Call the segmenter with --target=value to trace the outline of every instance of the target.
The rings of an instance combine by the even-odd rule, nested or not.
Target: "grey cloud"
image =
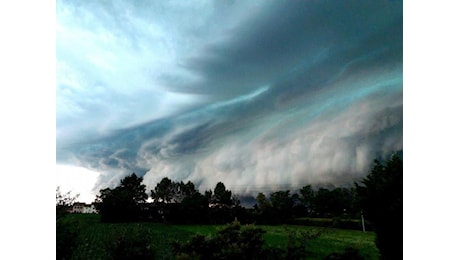
[[[204,186],[209,187],[221,179],[230,185],[238,188],[240,193],[255,192],[255,187],[271,187],[275,189],[282,186],[289,187],[299,187],[306,184],[349,184],[349,182],[363,176],[376,156],[388,156],[395,151],[402,150],[402,109],[400,95],[390,95],[380,99],[372,99],[377,102],[363,101],[356,104],[345,112],[331,117],[318,119],[307,125],[295,129],[291,127],[276,129],[277,133],[267,138],[257,138],[248,143],[243,143],[235,139],[226,146],[219,148],[210,156],[199,161],[191,178],[206,180]],[[384,104],[392,100],[399,100],[388,106]],[[366,120],[370,125],[362,124]]]
[[[226,97],[248,93],[261,86],[268,84],[285,75],[301,64],[305,67],[322,68],[315,72],[329,74],[330,70],[318,64],[322,59],[329,58],[329,68],[341,67],[352,58],[362,55],[375,46],[366,46],[363,42],[376,34],[387,33],[379,36],[381,40],[390,35],[395,38],[389,41],[399,42],[401,38],[393,32],[389,34],[385,30],[401,20],[402,14],[399,2],[364,1],[359,3],[335,2],[283,2],[278,3],[255,16],[241,22],[242,23],[227,34],[231,34],[227,40],[209,46],[184,63],[186,68],[198,75],[200,79],[193,84],[189,82],[184,85],[174,86],[176,90],[193,93],[211,94],[220,97]],[[389,42],[380,42],[380,47]],[[401,23],[396,24],[401,28]],[[319,82],[312,82],[311,85]]]
[[[349,2],[272,2],[268,4],[242,4],[255,12],[251,15],[241,6],[226,2],[212,3],[213,8],[204,10],[206,17],[190,26],[173,24],[171,31],[185,33],[176,44],[188,44],[177,57],[177,62],[183,65],[177,70],[166,70],[151,78],[161,81],[162,90],[200,94],[204,101],[176,110],[160,119],[148,120],[155,112],[155,106],[149,108],[149,103],[160,102],[163,97],[151,92],[140,91],[130,94],[107,91],[111,103],[104,109],[108,101],[104,99],[97,103],[97,95],[90,93],[74,103],[86,108],[98,117],[88,119],[88,127],[96,120],[109,125],[104,132],[89,136],[84,131],[80,139],[58,140],[57,161],[68,161],[103,173],[95,187],[96,190],[108,185],[115,185],[120,178],[133,172],[144,176],[144,181],[150,189],[165,176],[178,180],[191,180],[202,189],[212,188],[219,180],[241,194],[252,194],[256,189],[269,190],[284,187],[298,187],[305,184],[344,183],[363,175],[376,156],[384,157],[402,148],[402,3],[397,1]],[[144,2],[133,11],[140,18],[149,20],[150,9],[158,11],[157,19],[171,21],[181,15],[162,13],[163,4],[156,3],[149,5]],[[132,5],[111,3],[105,12],[118,16],[123,14],[119,6]],[[62,130],[77,117],[67,116],[58,117],[58,129]],[[133,113],[149,114],[141,125],[131,123]],[[120,124],[110,124],[103,111],[111,111]],[[186,10],[186,6],[167,6],[166,10]],[[129,25],[121,22],[119,30],[130,32]],[[135,33],[132,38],[144,42],[142,32]],[[221,3],[229,9],[229,15],[222,14]],[[192,31],[196,33],[188,43],[186,39]],[[184,16],[196,15],[200,11],[194,10]],[[200,26],[215,19],[211,26]],[[230,22],[232,15],[240,17]],[[221,27],[218,21],[228,21]]]
[[[143,176],[151,189],[164,176],[191,180],[207,188],[222,180],[227,184],[238,187],[240,192],[248,192],[253,190],[254,185],[263,186],[275,184],[284,186],[311,183],[344,183],[363,174],[376,155],[388,155],[391,151],[402,150],[402,114],[401,95],[397,92],[391,95],[378,92],[371,100],[359,101],[344,113],[332,113],[326,119],[321,118],[305,123],[290,120],[288,116],[282,115],[275,124],[267,123],[276,115],[268,114],[259,122],[252,122],[250,113],[239,122],[236,118],[243,117],[244,109],[238,110],[239,104],[232,106],[234,119],[227,117],[220,118],[221,124],[212,124],[212,115],[220,115],[222,111],[215,111],[197,122],[198,118],[191,115],[179,123],[173,119],[154,122],[135,128],[127,129],[99,144],[92,145],[92,149],[79,150],[82,161],[93,161],[92,168],[123,170],[127,172],[135,171]],[[101,178],[100,186],[108,180]],[[239,188],[247,183],[248,189]],[[382,99],[375,97],[384,94]],[[114,178],[111,174],[106,178]],[[122,146],[127,149],[121,151]]]

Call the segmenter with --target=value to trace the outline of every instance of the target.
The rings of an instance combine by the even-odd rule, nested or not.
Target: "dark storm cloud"
[[[325,78],[355,58],[383,48],[387,48],[386,43],[401,45],[402,11],[398,2],[376,1],[347,2],[343,1],[297,1],[295,2],[273,2],[256,16],[250,17],[228,32],[229,36],[225,39],[199,50],[195,56],[186,61],[184,66],[191,71],[199,75],[200,80],[190,85],[190,81],[175,87],[180,91],[215,95],[219,97],[225,97],[247,93],[263,85],[269,84],[282,77],[291,77],[295,69],[313,68],[315,74],[322,74],[319,80],[315,75],[310,76],[310,86],[321,83],[321,79]],[[324,62],[327,58],[329,67],[325,67],[318,63]]]
[[[191,41],[197,43],[174,58],[178,69],[162,70],[153,77],[160,80],[161,89],[189,97],[201,97],[199,101],[168,114],[155,117],[155,106],[145,110],[151,111],[153,120],[145,120],[139,125],[127,124],[123,127],[123,119],[100,135],[82,136],[72,143],[67,138],[57,149],[57,161],[70,161],[103,173],[95,189],[116,184],[121,177],[133,171],[144,176],[145,182],[151,189],[164,175],[176,180],[192,180],[203,189],[212,188],[219,180],[241,194],[251,194],[257,189],[267,191],[281,187],[298,188],[302,185],[327,183],[344,184],[364,174],[376,156],[385,157],[402,148],[402,3],[398,1],[308,1],[274,2],[250,5],[254,12],[249,14],[241,2],[214,2],[205,13],[210,20],[203,19],[202,26],[171,26],[178,32],[193,36]],[[135,104],[137,98],[146,103],[160,102],[163,98],[152,95],[152,101],[141,91],[130,96]],[[172,6],[188,17],[199,12],[188,13],[187,8]],[[112,110],[124,101],[114,98],[114,104],[106,109]],[[149,8],[159,10],[151,6],[142,10],[140,17],[147,16]],[[58,125],[75,119],[63,116]],[[177,103],[175,95],[167,105],[172,106]],[[138,39],[142,44],[144,31],[140,30]],[[94,97],[93,97],[85,107],[92,107]],[[95,120],[105,121],[102,113]],[[226,6],[230,15],[225,13],[221,4]]]

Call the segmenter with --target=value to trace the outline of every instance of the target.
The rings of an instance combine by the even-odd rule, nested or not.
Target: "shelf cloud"
[[[57,163],[84,167],[100,173],[94,190],[117,185],[120,179],[133,172],[144,177],[145,183],[150,190],[165,176],[175,180],[191,180],[201,189],[213,188],[219,180],[240,195],[283,188],[295,189],[307,184],[345,185],[365,175],[376,157],[384,157],[403,149],[402,1],[300,1],[278,2],[254,1],[203,1],[185,2],[115,1],[103,2],[58,0],[57,5],[57,93],[56,97]]]

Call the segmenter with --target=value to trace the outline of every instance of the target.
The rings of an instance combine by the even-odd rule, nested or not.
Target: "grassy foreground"
[[[176,240],[184,242],[191,238],[194,234],[200,234],[208,236],[214,235],[221,226],[209,225],[168,225],[156,223],[123,223],[119,224],[99,223],[99,215],[87,214],[74,214],[66,216],[65,221],[73,224],[78,231],[77,245],[74,251],[72,259],[111,259],[107,249],[111,247],[119,238],[128,238],[139,234],[148,237],[157,259],[172,259],[173,255],[171,254],[170,243]],[[336,252],[344,252],[347,247],[351,247],[359,250],[360,254],[367,259],[378,259],[378,252],[374,243],[375,234],[371,232],[364,233],[360,231],[317,227],[299,226],[280,225],[278,226],[258,226],[267,232],[264,235],[264,239],[267,246],[271,246],[285,248],[288,242],[288,234],[292,234],[301,230],[306,231],[318,230],[322,233],[320,237],[307,242],[306,246],[309,257],[308,259],[321,259],[330,254]]]

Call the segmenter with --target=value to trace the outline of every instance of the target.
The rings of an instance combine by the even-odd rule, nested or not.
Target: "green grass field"
[[[99,223],[99,215],[85,214],[73,214],[67,216],[65,221],[74,224],[79,231],[78,242],[73,255],[73,259],[108,259],[109,256],[106,249],[111,247],[118,238],[133,236],[140,233],[144,236],[148,237],[157,259],[172,259],[172,255],[170,251],[170,243],[176,240],[184,242],[196,234],[201,234],[207,236],[213,236],[221,226],[209,225],[168,225],[156,223],[125,223],[119,224]],[[306,247],[309,254],[309,259],[321,259],[330,254],[336,252],[343,252],[348,246],[359,250],[360,254],[367,259],[378,259],[378,252],[374,243],[375,234],[371,232],[364,233],[360,231],[317,227],[282,225],[276,226],[257,226],[267,231],[264,235],[264,239],[267,246],[271,246],[285,248],[287,244],[288,234],[303,231],[317,231],[321,232],[321,236],[307,242]]]

